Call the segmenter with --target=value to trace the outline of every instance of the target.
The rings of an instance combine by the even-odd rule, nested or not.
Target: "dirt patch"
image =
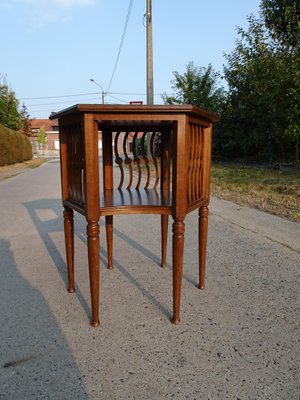
[[[17,175],[24,172],[30,168],[36,168],[40,166],[42,164],[49,161],[51,159],[47,158],[34,158],[34,159],[20,163],[13,164],[0,167],[0,181],[2,181],[9,178]]]

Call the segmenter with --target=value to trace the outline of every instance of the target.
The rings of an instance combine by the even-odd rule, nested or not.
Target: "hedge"
[[[24,135],[20,133],[0,125],[0,166],[21,162],[32,159],[32,147],[30,142],[28,138]]]

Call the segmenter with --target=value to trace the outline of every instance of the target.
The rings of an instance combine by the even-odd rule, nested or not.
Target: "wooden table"
[[[161,214],[162,265],[164,268],[166,260],[166,245],[169,214],[173,216],[173,323],[180,323],[180,304],[185,226],[185,215],[195,209],[199,209],[199,288],[204,288],[204,283],[210,186],[210,173],[212,130],[212,123],[218,120],[217,116],[202,109],[188,105],[165,106],[93,105],[81,104],[51,115],[50,119],[59,119],[62,194],[69,292],[74,292],[74,235],[73,216],[74,210],[84,215],[87,221],[87,239],[91,297],[92,318],[91,326],[99,326],[99,218],[105,215],[108,256],[108,268],[112,268],[113,216],[123,214]],[[99,134],[101,130],[102,135],[103,181],[99,180]],[[114,171],[118,166],[120,180],[117,185],[114,181]]]

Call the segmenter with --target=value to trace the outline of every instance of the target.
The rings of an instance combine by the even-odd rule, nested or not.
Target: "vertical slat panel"
[[[68,170],[67,159],[68,155],[67,151],[68,149],[67,136],[67,130],[63,125],[60,129],[59,139],[60,143],[60,151],[61,167],[61,171],[62,193],[62,199],[66,201],[69,196],[69,189],[68,180],[69,182]]]
[[[113,181],[113,165],[112,142],[112,134],[111,130],[106,129],[102,129],[102,148],[103,170],[103,187],[104,189],[108,189],[110,190],[114,188]]]
[[[152,189],[157,190],[161,177],[160,159],[156,154],[156,145],[161,147],[160,141],[162,136],[161,132],[153,130],[149,135],[149,131],[143,130],[133,131],[129,129],[126,131],[124,130],[116,132],[114,140],[115,163],[118,165],[120,178],[118,187],[119,191],[125,188],[130,191],[131,189],[141,190],[141,183],[143,180],[143,187],[145,190]],[[168,147],[168,152],[167,163],[170,164],[170,150]],[[170,165],[165,169],[169,177],[170,172]],[[150,136],[150,142],[148,147],[146,144],[146,140]],[[165,130],[165,136],[170,134],[170,131]],[[170,187],[170,179],[168,178],[167,186]],[[147,151],[147,146],[150,150],[150,157]],[[125,184],[125,179],[128,183]],[[160,150],[158,146],[158,152]]]
[[[201,149],[202,147],[201,142],[202,130],[201,126],[195,126],[196,142],[196,151],[195,164],[196,171],[195,184],[195,191],[196,191],[195,195],[196,199],[199,199],[201,194]]]
[[[195,163],[196,157],[196,150],[197,146],[196,135],[195,125],[193,123],[191,126],[191,132],[193,145],[192,152],[192,177],[191,181],[192,191],[192,201],[193,203],[196,199],[196,167]]]
[[[196,203],[202,199],[204,194],[202,189],[203,185],[203,133],[204,135],[203,126],[189,122],[189,133],[188,166],[187,186],[188,188],[187,193],[187,197],[188,207]]]
[[[205,165],[205,170],[203,167],[202,178],[202,186],[203,196],[207,199],[209,199],[210,191],[210,175],[211,157],[212,135],[212,126],[211,123],[209,127],[203,128],[203,143],[202,158],[203,160],[202,165]]]
[[[191,183],[192,165],[192,154],[193,144],[191,134],[191,130],[187,138],[188,142],[188,168],[187,187],[187,200],[188,204],[192,202],[191,197],[191,191],[192,187]]]
[[[203,193],[202,187],[203,179],[203,127],[200,127],[199,125],[199,134],[198,132],[199,138],[199,145],[198,168],[198,198],[200,198]]]
[[[75,131],[74,138],[74,179],[75,185],[74,195],[77,202],[80,203],[81,201],[82,190],[81,183],[81,168],[80,149],[82,148],[82,144],[80,138],[80,127],[76,124],[74,131]]]
[[[85,202],[84,199],[84,192],[82,175],[84,173],[83,156],[84,147],[82,129],[80,123],[75,123],[64,127],[67,143],[67,159],[68,181],[68,200],[75,202],[79,205],[83,206]]]

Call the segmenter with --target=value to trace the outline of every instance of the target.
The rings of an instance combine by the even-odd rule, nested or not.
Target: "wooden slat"
[[[134,162],[136,166],[138,175],[136,184],[135,189],[139,189],[140,187],[141,180],[142,176],[142,173],[140,165],[140,159],[138,155],[137,148],[137,142],[138,132],[135,132],[133,139],[133,150]]]
[[[151,175],[149,164],[149,160],[147,156],[147,147],[145,143],[145,139],[147,135],[147,131],[143,133],[141,144],[142,142],[142,156],[145,164],[146,170],[146,183],[144,189],[148,189],[150,183]]]
[[[156,189],[159,181],[159,171],[158,167],[157,158],[155,154],[155,149],[154,147],[155,139],[158,134],[158,132],[154,133],[154,131],[151,136],[150,145],[150,150],[154,167],[155,169],[155,181],[153,185],[153,188]]]
[[[192,207],[197,208],[194,206],[203,202],[204,193],[203,190],[203,166],[205,162],[207,164],[206,160],[203,155],[205,150],[204,134],[205,130],[209,129],[193,122],[189,121],[188,154],[188,158],[187,195],[187,201],[189,210]]]
[[[123,161],[121,157],[120,156],[118,147],[119,145],[119,140],[121,132],[117,132],[115,136],[114,144],[115,156],[115,161],[116,163],[119,167],[120,171],[120,179],[118,187],[118,189],[122,189],[123,184],[124,180],[124,176]]]
[[[133,179],[132,163],[132,159],[128,156],[127,150],[128,144],[128,140],[129,132],[126,132],[123,139],[123,151],[125,159],[124,160],[126,167],[127,165],[129,176],[127,188],[129,190],[131,187]]]

